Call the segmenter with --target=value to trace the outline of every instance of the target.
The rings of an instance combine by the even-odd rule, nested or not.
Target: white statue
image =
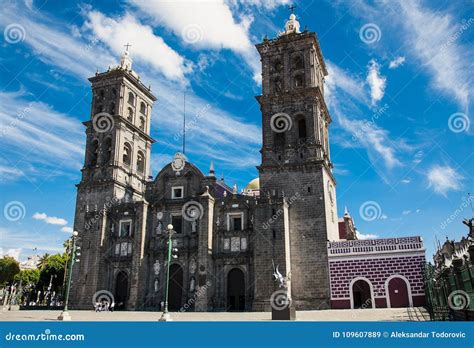
[[[196,220],[193,220],[191,223],[192,228],[192,232],[195,233],[196,231],[196,229],[197,225]]]
[[[191,277],[190,284],[190,292],[194,292],[195,288],[195,278],[193,277]]]
[[[155,276],[158,276],[160,272],[161,266],[159,260],[156,260],[153,267]]]
[[[190,271],[190,273],[193,274],[196,272],[197,268],[197,263],[195,258],[192,258],[190,262],[190,267],[189,265]]]
[[[155,278],[154,285],[154,291],[157,292],[158,292],[159,288],[159,282],[158,278]]]
[[[157,228],[156,227],[156,232],[157,234],[161,234],[162,232],[163,224],[162,226],[162,221],[158,221]]]

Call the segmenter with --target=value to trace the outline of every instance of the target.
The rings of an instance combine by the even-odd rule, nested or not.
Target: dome
[[[258,190],[260,187],[259,178],[254,178],[256,179],[251,180],[247,185],[244,190]]]

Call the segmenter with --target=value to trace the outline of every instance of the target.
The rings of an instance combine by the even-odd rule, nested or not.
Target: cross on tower
[[[133,45],[130,44],[128,43],[125,45],[123,46],[125,47],[127,52],[128,52],[128,48]]]
[[[289,10],[290,10],[293,15],[294,13],[294,11],[297,6],[293,4],[289,6]]]

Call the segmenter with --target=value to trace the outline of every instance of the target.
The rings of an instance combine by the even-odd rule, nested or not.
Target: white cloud
[[[287,5],[291,3],[291,0],[229,0],[231,1],[227,1],[234,6],[238,4],[240,5],[253,6],[254,6],[260,9],[271,10],[273,10],[279,6],[283,5]]]
[[[73,228],[68,226],[65,226],[61,228],[62,233],[63,232],[72,234],[73,232]]]
[[[433,86],[437,89],[445,92],[454,97],[465,109],[468,105],[470,93],[473,88],[472,84],[473,72],[471,63],[473,51],[472,46],[462,45],[456,35],[463,35],[460,31],[462,23],[458,22],[450,15],[437,10],[431,10],[422,6],[420,1],[398,1],[402,13],[397,13],[397,18],[405,30],[407,46],[420,62],[422,67],[426,67],[433,78]]]
[[[411,179],[403,179],[402,178],[401,183],[405,184],[409,184],[411,181]]]
[[[12,166],[6,165],[2,165],[0,162],[0,183],[15,181],[25,174],[21,169]]]
[[[88,19],[84,26],[92,31],[96,38],[106,43],[112,50],[116,56],[120,56],[124,50],[124,44],[128,43],[132,44],[133,57],[139,59],[157,69],[167,78],[184,82],[185,78],[185,74],[192,71],[190,62],[188,61],[169,46],[164,41],[161,37],[154,34],[153,29],[149,26],[143,25],[136,20],[132,15],[127,14],[117,20],[106,16],[99,12],[95,11],[88,12]]]
[[[357,229],[356,234],[357,238],[360,240],[376,239],[380,237],[379,236],[375,234],[364,234],[360,233]]]
[[[457,103],[467,110],[470,102],[474,79],[472,65],[473,47],[466,38],[468,30],[472,30],[461,17],[464,9],[461,2],[449,7],[429,9],[427,5],[432,3],[418,0],[409,1],[398,0],[396,1],[358,1],[350,4],[349,10],[356,16],[360,16],[367,21],[377,18],[385,18],[385,21],[378,23],[385,26],[381,28],[387,38],[390,33],[394,40],[401,40],[395,44],[397,49],[401,43],[406,55],[417,69],[415,73],[426,72],[431,78],[432,87],[455,99]],[[337,2],[337,5],[349,6],[345,2]],[[451,11],[457,14],[457,18],[447,11]]]
[[[336,93],[336,89],[339,89],[350,95],[353,98],[362,103],[369,103],[369,99],[364,89],[364,81],[359,80],[355,77],[351,76],[345,71],[330,61],[326,61],[326,65],[328,69],[328,75],[325,82],[326,90],[326,98],[332,101],[335,101],[332,92]]]
[[[7,256],[13,257],[15,260],[19,261],[21,252],[22,252],[22,248],[17,248],[7,249],[5,252],[1,246],[0,248],[0,258]]]
[[[369,63],[368,68],[368,74],[366,80],[370,88],[370,92],[372,105],[374,105],[383,98],[385,92],[386,82],[386,77],[380,76],[380,65],[376,61],[372,59]]]
[[[59,225],[66,225],[68,221],[62,218],[48,216],[46,213],[40,213],[36,212],[32,217],[36,220],[41,220],[48,224]]]
[[[402,65],[405,61],[406,60],[404,56],[398,56],[398,57],[391,61],[390,60],[389,67],[390,69],[394,69]]]
[[[412,213],[412,211],[410,210],[404,210],[403,212],[402,210],[402,215],[408,215]]]
[[[369,102],[364,89],[364,83],[328,61],[328,77],[326,98],[331,112],[336,118],[340,126],[349,133],[353,134],[353,142],[345,144],[348,146],[361,146],[365,148],[371,161],[375,168],[377,168],[379,159],[382,158],[385,167],[390,169],[403,165],[397,156],[397,152],[409,149],[409,146],[401,139],[397,140],[396,144],[391,139],[388,131],[375,124],[376,122],[350,118],[345,115],[348,114],[354,116],[360,113],[359,105],[365,106]],[[378,170],[381,176],[384,175],[382,170]]]
[[[454,169],[447,165],[444,166],[440,165],[435,165],[429,169],[426,175],[428,180],[429,186],[431,188],[436,192],[440,194],[445,195],[451,190],[455,191],[460,190],[462,186],[461,182],[463,178],[460,174],[457,173]]]
[[[211,49],[215,50],[228,49],[242,56],[254,73],[254,80],[259,81],[261,68],[259,57],[250,39],[249,28],[253,20],[252,15],[240,14],[238,22],[235,18],[229,6],[223,0],[207,1],[191,0],[172,1],[149,1],[131,0],[142,12],[152,16],[157,24],[168,28],[187,45],[193,46],[198,49]]]
[[[83,140],[84,136],[83,127],[78,119],[56,111],[50,106],[42,102],[34,101],[25,91],[21,90],[17,92],[0,92],[0,143],[4,148],[4,152],[8,152],[15,160],[9,164],[1,163],[0,178],[13,179],[12,175],[35,174],[35,166],[40,164],[49,167],[48,172],[41,175],[52,176],[57,172],[72,169],[77,170],[81,168],[81,163],[84,155]]]

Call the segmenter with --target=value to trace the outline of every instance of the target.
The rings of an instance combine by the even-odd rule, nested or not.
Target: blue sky
[[[85,132],[81,122],[90,117],[91,91],[87,78],[117,63],[126,43],[130,42],[134,69],[158,98],[153,110],[152,135],[158,141],[153,145],[152,169],[154,176],[181,146],[183,94],[186,90],[187,128],[187,158],[206,172],[212,159],[218,174],[223,173],[229,185],[237,184],[241,188],[258,174],[261,116],[255,97],[260,93],[260,62],[254,46],[266,36],[275,37],[289,15],[288,1],[274,0],[158,2],[131,0],[122,3],[117,1],[83,2],[30,0],[4,3],[0,15],[1,42],[0,47],[0,208],[0,254],[10,254],[25,259],[37,247],[39,252],[58,252],[70,232],[74,215],[76,190],[84,155]],[[335,168],[339,217],[348,207],[363,238],[421,235],[424,239],[429,260],[433,252],[435,237],[457,239],[466,234],[462,219],[473,215],[468,196],[473,187],[473,131],[472,120],[474,5],[472,1],[328,1],[297,1],[296,14],[301,26],[317,33],[329,72],[325,86],[326,99],[333,121],[330,130],[331,155]]]

